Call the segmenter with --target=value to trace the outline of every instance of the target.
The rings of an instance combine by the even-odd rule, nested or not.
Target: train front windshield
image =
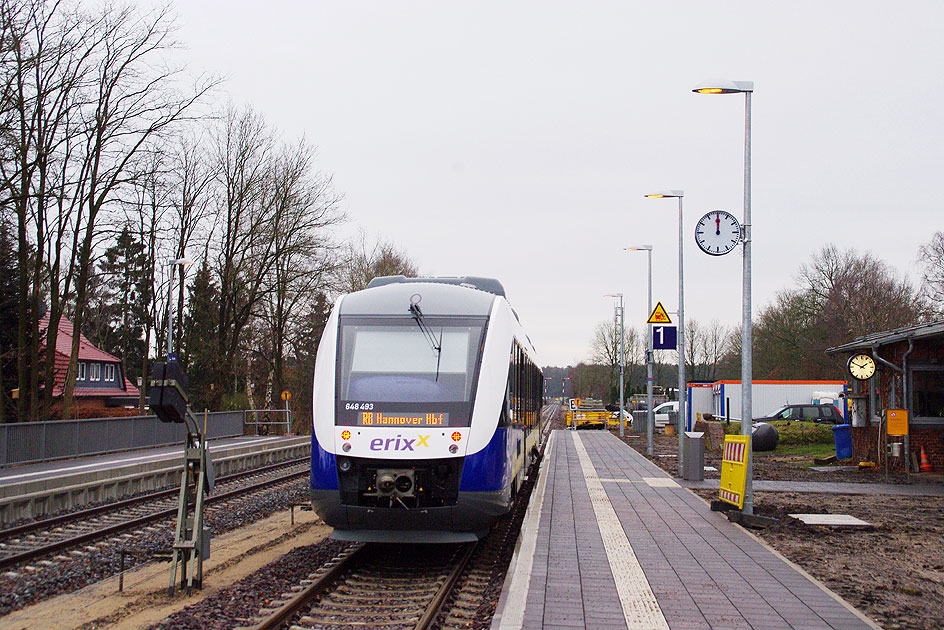
[[[337,402],[337,424],[353,426],[469,426],[485,321],[423,317],[421,326],[414,318],[341,318]]]

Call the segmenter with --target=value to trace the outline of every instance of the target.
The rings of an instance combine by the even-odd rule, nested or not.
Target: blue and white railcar
[[[375,279],[366,290],[341,296],[334,305],[318,349],[314,379],[311,490],[313,506],[321,518],[335,529],[333,538],[380,542],[457,542],[480,538],[511,505],[515,494],[540,448],[543,377],[536,363],[534,347],[523,330],[498,281],[484,278],[412,278],[396,276]]]

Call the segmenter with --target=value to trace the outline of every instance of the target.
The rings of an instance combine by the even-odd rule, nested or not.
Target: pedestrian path
[[[598,629],[770,629],[853,630],[879,627],[745,530],[733,524],[638,453],[607,432],[554,431],[549,444],[492,626],[493,630],[589,628]]]
[[[944,496],[944,485],[933,483],[897,484],[873,483],[775,481],[770,480],[752,480],[753,491],[786,492],[852,494],[913,496]],[[679,480],[679,484],[687,488],[696,489],[719,490],[720,480],[714,479],[695,482]]]

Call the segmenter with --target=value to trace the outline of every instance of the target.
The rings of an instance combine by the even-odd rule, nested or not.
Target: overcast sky
[[[694,242],[694,223],[710,209],[726,209],[740,219],[743,211],[744,97],[692,94],[694,84],[715,77],[753,81],[753,257],[755,314],[793,281],[797,268],[826,243],[870,251],[917,279],[916,249],[944,226],[938,187],[944,172],[944,82],[942,78],[944,3],[868,1],[732,2],[408,2],[179,0],[173,5],[191,72],[216,73],[226,78],[217,98],[252,105],[289,138],[304,136],[319,148],[319,169],[332,175],[351,221],[346,234],[360,227],[397,243],[428,275],[475,275],[499,277],[547,366],[586,361],[595,324],[612,316],[611,291],[627,294],[626,321],[641,327],[646,317],[646,256],[621,249],[640,242],[653,244],[653,296],[673,312],[678,302],[678,230],[676,201],[643,198],[644,193],[665,188],[684,189],[685,317],[739,326],[741,307],[741,248],[719,259],[702,254]]]

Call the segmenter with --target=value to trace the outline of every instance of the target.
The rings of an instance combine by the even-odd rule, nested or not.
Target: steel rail
[[[35,521],[4,529],[0,529],[0,540],[4,540],[47,529],[72,521],[76,521],[112,511],[117,511],[137,504],[160,499],[179,496],[179,485],[168,489],[161,490],[105,504]],[[216,483],[223,483],[284,467],[298,464],[308,461],[311,457],[304,457],[285,461],[216,478]]]
[[[175,506],[167,509],[65,539],[50,544],[14,554],[0,559],[0,569],[4,568],[39,557],[127,530],[143,526],[162,519],[176,516],[179,507]],[[303,470],[228,491],[222,494],[210,495],[203,504],[209,505],[228,500],[240,495],[249,493],[259,489],[310,474],[309,470]]]
[[[273,630],[279,627],[298,613],[316,597],[329,588],[358,557],[366,546],[362,542],[346,550],[336,559],[335,564],[286,603],[278,608],[265,619],[255,626],[251,626],[251,630]]]
[[[414,630],[427,630],[435,620],[447,598],[452,592],[459,578],[469,562],[478,543],[468,543],[467,547],[443,584],[427,607],[423,615],[414,626]]]

